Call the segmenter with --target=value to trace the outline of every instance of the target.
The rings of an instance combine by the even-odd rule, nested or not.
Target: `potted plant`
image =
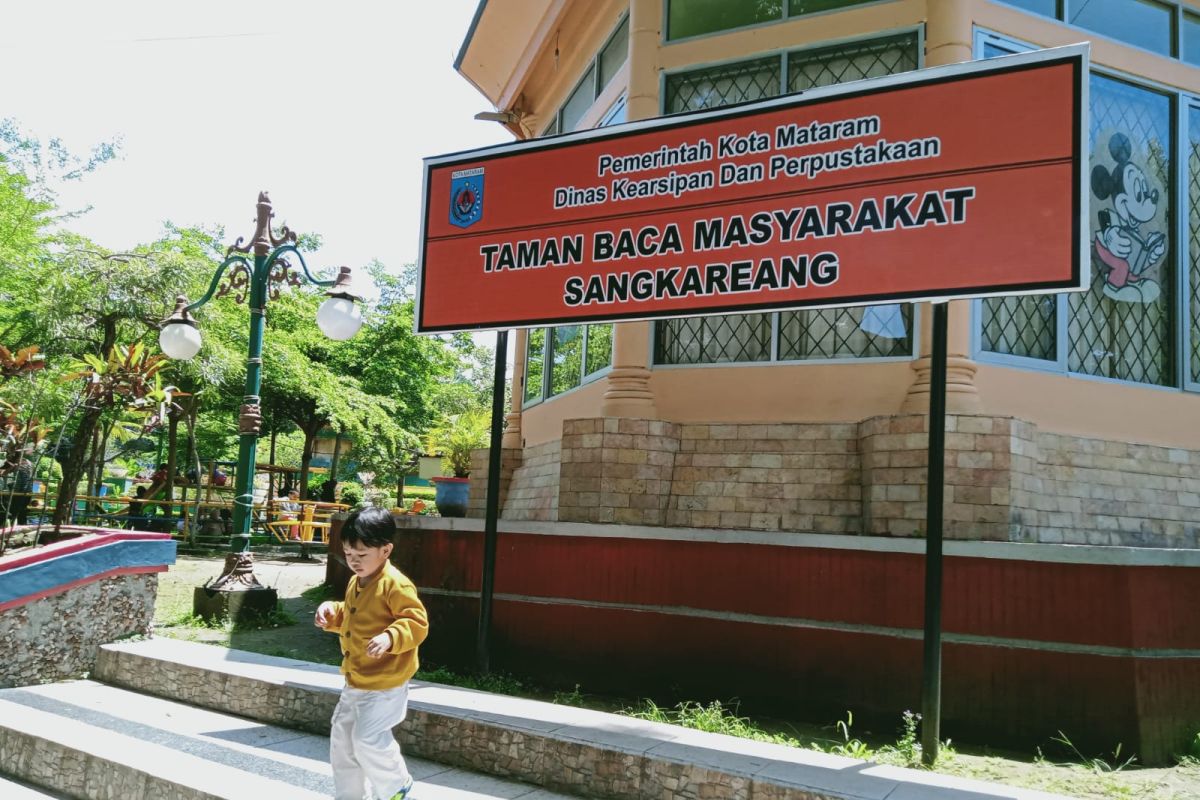
[[[448,517],[461,517],[466,516],[472,451],[487,446],[490,432],[490,419],[488,414],[478,409],[445,417],[429,431],[426,437],[426,448],[428,452],[442,455],[443,476],[431,479],[435,486],[435,501],[440,515]]]

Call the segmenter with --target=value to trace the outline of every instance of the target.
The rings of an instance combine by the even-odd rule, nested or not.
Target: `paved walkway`
[[[78,681],[0,691],[0,717],[20,718],[29,733],[64,739],[67,744],[75,736],[118,745],[130,765],[166,772],[172,780],[219,797],[244,797],[258,799],[332,797],[328,739],[140,694],[91,681]],[[415,758],[407,760],[417,782],[414,800],[569,800],[568,796]],[[64,797],[56,794],[0,779],[0,796],[5,800]],[[246,784],[245,795],[230,791],[239,781]],[[69,727],[73,733],[65,737],[59,733]],[[116,765],[110,770],[115,774],[124,765]],[[90,780],[89,792],[99,788]],[[247,782],[249,775],[262,780]]]

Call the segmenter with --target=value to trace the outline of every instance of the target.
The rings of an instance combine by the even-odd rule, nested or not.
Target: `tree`
[[[163,387],[159,373],[168,365],[165,356],[149,355],[141,343],[127,347],[118,345],[112,348],[104,359],[88,353],[73,363],[74,371],[65,376],[66,380],[82,381],[83,411],[73,437],[75,444],[62,466],[62,478],[59,488],[53,522],[56,528],[69,521],[74,506],[78,483],[83,473],[86,453],[83,443],[90,442],[106,412],[112,416],[112,430],[119,436],[130,436],[158,426],[166,419],[172,404],[172,389]]]

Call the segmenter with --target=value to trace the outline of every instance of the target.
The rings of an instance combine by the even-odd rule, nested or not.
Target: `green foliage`
[[[471,466],[471,451],[488,446],[490,434],[490,413],[477,409],[442,418],[426,435],[426,448],[428,452],[443,455],[443,471],[459,478],[469,477]]]
[[[1095,773],[1120,772],[1138,760],[1134,753],[1122,759],[1122,744],[1118,743],[1110,756],[1104,756],[1088,757],[1083,755],[1064,732],[1060,730],[1051,740],[1063,746],[1086,767]]]
[[[443,667],[423,667],[415,677],[419,680],[500,694],[519,696],[523,693],[524,685],[520,680],[508,674],[496,673],[481,676],[458,673]]]
[[[322,583],[303,591],[300,596],[305,599],[311,602],[318,603],[333,599],[339,599],[331,586],[327,584]]]
[[[800,746],[799,741],[788,735],[769,732],[755,725],[747,718],[739,716],[733,711],[728,710],[720,701],[712,701],[706,705],[698,702],[682,702],[669,709],[661,707],[651,700],[645,698],[639,707],[622,711],[626,715],[645,720],[678,725],[697,730],[734,736],[754,740],[794,746]]]
[[[575,684],[573,690],[569,692],[555,692],[552,698],[552,702],[562,705],[566,705],[576,707],[585,707],[585,696],[581,693],[579,684]]]
[[[364,495],[363,487],[359,483],[347,481],[339,484],[341,492],[340,497],[340,502],[353,508],[357,508],[362,504]]]

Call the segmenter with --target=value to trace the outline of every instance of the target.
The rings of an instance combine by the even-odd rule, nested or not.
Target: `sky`
[[[321,250],[305,258],[313,270],[344,264],[357,268],[376,258],[394,270],[417,259],[423,157],[512,140],[500,124],[473,120],[472,116],[493,106],[452,68],[476,6],[476,0],[210,0],[201,4],[162,0],[40,0],[6,6],[0,36],[0,114],[39,138],[60,137],[71,150],[84,154],[101,141],[120,140],[119,157],[59,195],[63,208],[93,207],[69,226],[108,248],[120,250],[159,237],[164,220],[180,225],[224,225],[227,244],[253,233],[257,192],[268,190],[279,222],[324,237]]]

